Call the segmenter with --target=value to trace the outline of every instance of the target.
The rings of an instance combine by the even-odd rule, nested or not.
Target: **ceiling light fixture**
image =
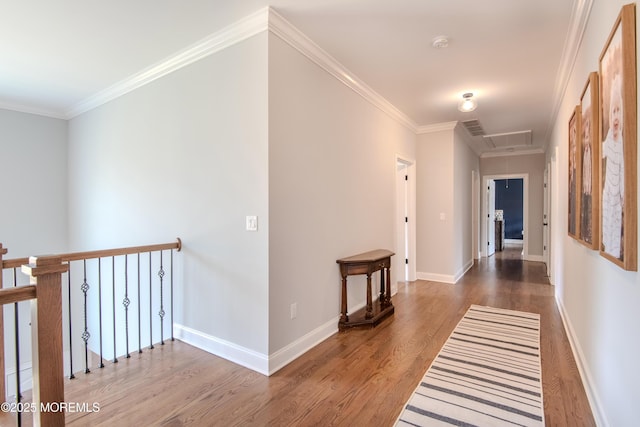
[[[477,102],[473,97],[473,93],[466,93],[462,95],[463,99],[459,101],[458,106],[458,110],[462,112],[469,112],[474,111],[477,107]]]

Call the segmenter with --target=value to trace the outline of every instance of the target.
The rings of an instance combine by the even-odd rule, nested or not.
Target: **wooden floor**
[[[548,284],[543,263],[522,262],[515,252],[506,251],[476,264],[456,285],[422,281],[399,284],[398,294],[394,296],[395,314],[374,329],[345,331],[336,334],[270,377],[266,377],[177,341],[120,361],[65,382],[67,402],[99,404],[99,413],[67,413],[68,425],[118,426],[392,426],[404,405],[435,356],[471,303],[540,313],[545,418],[547,426],[591,426],[595,424],[554,300],[553,287]],[[7,420],[0,417],[0,424],[7,425]]]

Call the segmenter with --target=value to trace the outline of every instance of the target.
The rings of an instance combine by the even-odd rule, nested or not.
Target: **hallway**
[[[480,261],[455,285],[423,281],[399,284],[398,293],[392,298],[397,312],[374,329],[352,330],[335,334],[270,377],[262,375],[177,341],[126,359],[65,382],[67,402],[100,403],[100,412],[66,414],[69,425],[258,426],[391,426],[433,359],[471,303],[540,313],[545,417],[547,426],[595,425],[555,302],[553,291],[546,278],[544,264],[496,257]],[[0,422],[8,426],[6,415]]]

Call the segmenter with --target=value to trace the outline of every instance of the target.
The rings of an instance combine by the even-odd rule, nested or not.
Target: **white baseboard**
[[[585,390],[597,426],[609,426],[592,379],[589,369],[582,351],[562,301],[556,295],[556,303],[558,307],[566,333],[568,337],[569,341]]]
[[[20,363],[20,387],[21,393],[32,389],[33,385],[32,380],[32,361]],[[5,376],[5,396],[15,399],[16,391],[16,379],[17,379],[15,366],[9,368],[7,366]]]
[[[455,283],[463,277],[466,273],[474,264],[474,260],[468,260],[466,265],[461,268],[458,272],[455,277]]]
[[[433,273],[423,272],[417,272],[416,275],[417,279],[420,280],[432,281],[451,284],[455,284],[474,264],[474,260],[468,260],[466,264],[454,275],[449,275]]]
[[[267,376],[270,376],[338,331],[339,315],[314,330],[269,356],[263,354],[238,345],[179,324],[174,325],[174,336],[181,341],[242,366]],[[354,312],[360,307],[355,307]]]
[[[174,324],[174,334],[175,338],[215,355],[265,375],[269,375],[269,357],[266,355],[213,336],[207,334],[179,324]]]
[[[420,280],[432,281],[451,284],[455,284],[456,281],[454,275],[448,275],[432,273],[422,272],[417,272],[416,275],[417,279]]]
[[[269,356],[269,375],[273,374],[314,347],[331,336],[338,332],[338,323],[341,316],[337,316],[319,327]]]
[[[544,257],[541,255],[526,255],[523,259],[527,261],[540,262],[544,262]]]

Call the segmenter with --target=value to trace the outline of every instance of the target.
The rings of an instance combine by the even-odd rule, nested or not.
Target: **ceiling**
[[[270,6],[327,52],[348,70],[408,117],[417,132],[424,132],[444,123],[472,121],[481,134],[472,137],[472,146],[478,154],[491,155],[518,152],[542,151],[545,147],[563,88],[563,78],[571,64],[571,46],[577,39],[576,16],[584,16],[584,0],[337,0],[109,0],[74,0],[38,1],[0,0],[0,107],[55,117],[71,118],[75,108],[94,95],[162,61],[185,48],[266,6]],[[464,92],[473,92],[478,102],[478,108],[469,114],[457,111],[457,103]],[[442,35],[448,38],[448,47],[441,49],[432,48],[433,39]]]

